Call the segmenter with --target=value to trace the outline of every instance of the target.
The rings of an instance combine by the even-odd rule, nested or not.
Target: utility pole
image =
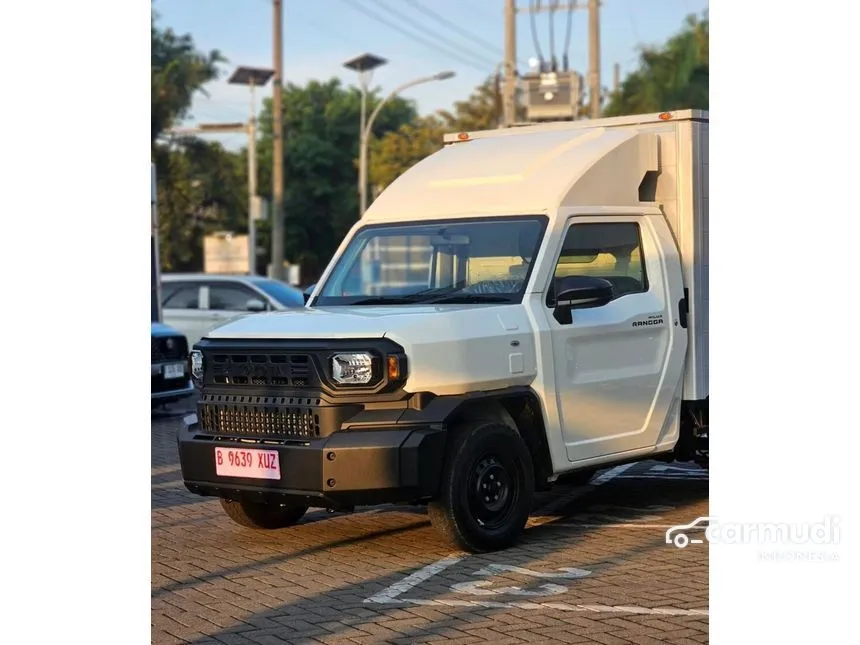
[[[589,83],[590,105],[590,115],[592,119],[600,118],[601,96],[600,71],[600,34],[599,11],[599,0],[588,0],[589,22]]]
[[[613,93],[616,94],[620,91],[620,65],[616,62],[613,69]]]
[[[282,48],[282,0],[273,0],[273,71],[273,183],[271,272],[273,279],[284,280],[285,241],[284,236],[284,184],[283,151],[282,74],[283,55]]]
[[[248,148],[248,234],[249,256],[249,275],[256,275],[257,246],[256,241],[255,211],[257,192],[257,170],[256,147],[256,120],[254,98],[254,82],[252,78],[249,82],[251,91],[251,114],[248,125],[248,133],[249,137]]]
[[[516,91],[517,83],[516,60],[516,16],[517,10],[515,0],[505,0],[504,12],[505,38],[505,54],[504,67],[505,81],[503,91],[503,127],[512,127],[516,120]]]

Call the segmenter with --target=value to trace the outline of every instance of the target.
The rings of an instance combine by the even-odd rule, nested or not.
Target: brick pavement
[[[156,644],[269,645],[288,643],[504,643],[600,643],[604,645],[708,642],[708,543],[680,549],[664,544],[665,527],[708,515],[708,482],[703,473],[686,473],[651,463],[634,465],[600,487],[564,488],[540,496],[522,544],[501,553],[474,556],[453,552],[439,540],[421,509],[386,506],[347,515],[312,509],[298,526],[274,532],[255,532],[232,524],[216,500],[192,495],[182,487],[175,442],[178,416],[152,414],[152,642]]]

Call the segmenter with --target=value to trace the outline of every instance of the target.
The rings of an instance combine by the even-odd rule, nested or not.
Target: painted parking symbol
[[[490,588],[493,582],[485,579],[458,583],[451,585],[451,589],[457,593],[480,596],[497,595],[530,596],[548,596],[566,593],[569,589],[565,586],[553,583],[544,583],[535,590],[526,590],[516,586]],[[472,575],[486,578],[505,573],[513,573],[539,579],[578,579],[590,575],[591,571],[577,568],[561,568],[553,572],[540,572],[516,566],[500,564],[491,564],[476,571]]]

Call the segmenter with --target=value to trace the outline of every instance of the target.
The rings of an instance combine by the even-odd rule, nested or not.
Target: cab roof
[[[362,218],[363,223],[488,215],[552,214],[559,206],[634,206],[640,204],[638,189],[645,172],[658,170],[658,144],[655,129],[682,120],[708,120],[706,111],[673,112],[668,119],[657,114],[588,121],[555,123],[447,136],[445,147],[412,167],[382,192]]]

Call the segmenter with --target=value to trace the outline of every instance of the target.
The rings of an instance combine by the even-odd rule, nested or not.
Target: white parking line
[[[585,523],[579,523],[574,520],[567,523],[560,521],[556,521],[551,523],[550,527],[560,527],[571,528],[571,527],[592,529],[609,528],[636,528],[659,529],[669,529],[678,525],[660,524],[618,523],[597,524]],[[700,528],[703,530],[708,527],[695,527],[689,530],[697,530]],[[547,521],[559,518],[539,518]]]
[[[419,584],[436,575],[451,566],[465,559],[466,555],[452,555],[447,558],[443,559],[426,566],[371,597],[364,600],[367,603],[381,603],[402,602],[396,599],[396,597],[410,590]]]
[[[430,564],[400,580],[378,593],[364,600],[365,603],[389,604],[408,604],[438,606],[464,606],[529,609],[552,609],[567,611],[685,616],[697,615],[708,616],[708,610],[669,608],[651,608],[630,606],[572,605],[567,603],[549,602],[544,603],[480,601],[437,599],[420,599],[400,598],[403,594],[448,568],[468,558],[467,554],[459,555],[455,554]],[[537,510],[543,515],[529,517],[528,528],[545,524],[570,528],[640,528],[665,530],[675,526],[667,524],[622,523],[590,524],[572,522],[559,524],[560,517],[550,515],[563,508],[575,499],[617,478],[635,478],[636,476],[622,474],[637,464],[631,463],[614,467],[599,475],[586,485],[576,489],[569,494],[555,499]],[[489,570],[503,565],[490,565],[484,569]],[[665,474],[651,476],[652,478],[667,478]]]
[[[575,605],[559,602],[546,602],[542,603],[524,602],[477,601],[449,599],[396,599],[391,601],[385,601],[395,604],[409,604],[429,606],[476,607],[524,609],[529,610],[555,610],[573,612],[615,613],[674,616],[709,616],[709,609],[687,609],[663,607],[652,608],[633,606]],[[364,602],[371,602],[370,598]]]

